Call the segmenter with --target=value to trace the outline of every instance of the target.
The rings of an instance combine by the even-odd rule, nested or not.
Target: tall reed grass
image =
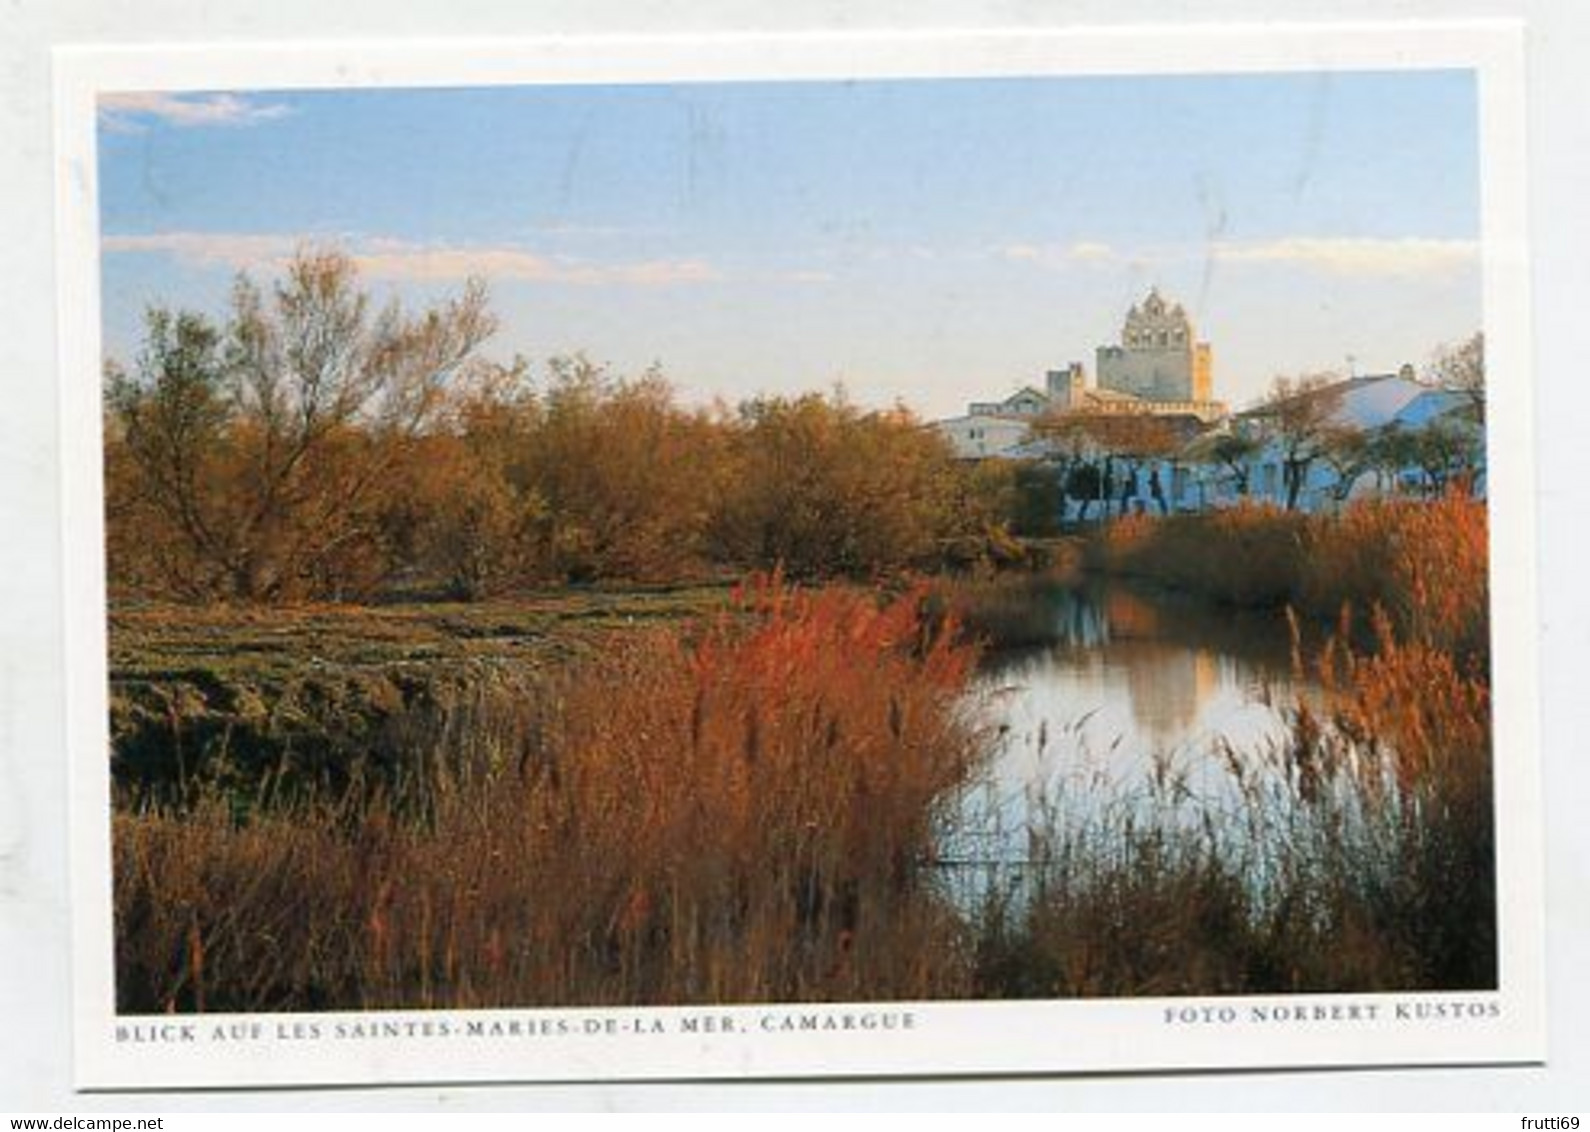
[[[1323,699],[1279,704],[1287,720],[1285,735],[1255,753],[1221,748],[1219,772],[1212,775],[1162,760],[1136,787],[1089,797],[1089,783],[1064,780],[1036,802],[1025,862],[984,889],[978,908],[977,993],[1045,997],[1483,989],[1497,986],[1495,848],[1489,677],[1486,669],[1456,650],[1473,628],[1452,619],[1452,597],[1434,581],[1414,594],[1440,594],[1433,611],[1410,599],[1407,634],[1399,636],[1392,616],[1377,606],[1372,616],[1375,647],[1361,654],[1344,628],[1310,662]]]
[[[924,880],[936,810],[977,762],[980,738],[956,704],[973,655],[948,632],[924,632],[918,592],[881,606],[858,591],[791,592],[774,581],[747,592],[740,617],[722,617],[690,640],[676,630],[644,631],[530,696],[486,691],[448,714],[416,717],[406,741],[433,754],[423,790],[315,798],[239,817],[224,803],[117,815],[115,877],[119,1006],[125,1011],[240,1010],[902,998],[964,993],[964,923]]]
[[[1361,506],[1329,519],[1240,510],[1201,523],[1121,521],[1103,550],[1119,565],[1199,583],[1224,601],[1300,599],[1304,611],[1339,616],[1338,633],[1316,654],[1295,659],[1314,671],[1322,698],[1285,704],[1286,735],[1259,753],[1224,749],[1214,778],[1162,760],[1142,783],[1098,798],[1048,797],[1025,835],[1028,858],[969,892],[937,854],[990,759],[994,740],[964,696],[976,651],[954,615],[980,606],[1010,621],[1029,596],[1000,585],[959,606],[917,588],[889,600],[851,588],[795,592],[773,578],[748,587],[733,611],[695,625],[638,629],[558,674],[481,683],[469,695],[417,707],[386,727],[381,764],[408,768],[405,777],[237,804],[235,795],[125,807],[114,817],[118,1005],[123,1011],[275,1010],[1468,989],[1496,986],[1495,886],[1483,506],[1456,497],[1434,504]]]
[[[1089,544],[1086,559],[1091,567],[1115,573],[1144,577],[1233,606],[1281,606],[1293,601],[1306,566],[1305,539],[1309,518],[1261,504],[1246,504],[1202,515],[1153,516],[1146,514],[1126,515],[1109,523]]]
[[[1456,491],[1433,501],[1369,500],[1352,503],[1337,514],[1305,515],[1264,505],[1247,504],[1207,515],[1170,517],[1128,516],[1109,524],[1089,547],[1088,561],[1094,568],[1147,578],[1233,606],[1291,607],[1303,615],[1334,624],[1347,605],[1356,637],[1374,643],[1373,610],[1379,608],[1388,616],[1398,637],[1448,650],[1465,662],[1488,659],[1488,522],[1485,502]]]

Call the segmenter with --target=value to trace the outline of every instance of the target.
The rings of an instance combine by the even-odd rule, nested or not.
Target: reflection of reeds
[[[936,582],[930,592],[930,608],[953,618],[963,636],[993,649],[1016,649],[1049,646],[1065,638],[1066,632],[1051,598],[1064,586],[1057,576],[1045,573],[1011,572]]]
[[[1400,636],[1450,650],[1462,662],[1487,656],[1488,628],[1487,516],[1485,503],[1456,492],[1434,501],[1369,500],[1352,504],[1338,514],[1308,516],[1250,504],[1203,516],[1127,517],[1108,525],[1090,548],[1090,561],[1105,569],[1146,576],[1233,606],[1293,606],[1315,618],[1334,621],[1344,602],[1359,612],[1381,607]]]

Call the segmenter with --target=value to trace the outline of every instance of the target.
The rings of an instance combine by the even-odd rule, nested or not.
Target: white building
[[[1293,455],[1302,469],[1296,509],[1311,512],[1333,509],[1354,498],[1388,494],[1428,494],[1441,486],[1432,479],[1431,462],[1441,474],[1472,476],[1474,491],[1484,491],[1483,434],[1470,396],[1424,384],[1406,367],[1399,373],[1352,378],[1298,394],[1299,398],[1317,398],[1319,408],[1308,438]],[[1009,457],[1051,463],[1064,475],[1085,466],[1084,482],[1092,485],[1089,499],[1068,498],[1062,520],[1130,513],[1163,514],[1200,511],[1251,502],[1283,507],[1288,504],[1288,446],[1274,435],[1275,405],[1260,405],[1199,433],[1171,456],[1147,458],[1062,442],[1053,436],[1035,436],[1009,453]],[[1400,435],[1413,442],[1401,454],[1393,441]],[[1420,443],[1439,435],[1440,444]]]
[[[1014,454],[1028,439],[1031,420],[1030,416],[972,412],[965,415],[935,422],[933,427],[949,441],[956,456],[961,459],[1015,458]]]
[[[936,423],[961,459],[1022,458],[1015,452],[1028,440],[1028,425],[1039,418],[1063,413],[1118,414],[1192,417],[1207,425],[1225,418],[1228,407],[1212,398],[1212,354],[1208,343],[1197,341],[1191,322],[1180,304],[1167,304],[1156,289],[1127,313],[1118,344],[1098,347],[1098,384],[1090,388],[1081,362],[1047,372],[1043,388],[1026,386],[1000,401],[976,401],[969,404],[965,415]]]
[[[1288,505],[1292,475],[1298,476],[1296,507],[1310,511],[1331,508],[1362,494],[1431,490],[1446,473],[1472,475],[1476,490],[1483,490],[1483,427],[1470,396],[1420,382],[1409,365],[1395,373],[1356,377],[1299,392],[1296,399],[1317,405],[1317,427],[1307,442],[1290,451],[1273,426],[1285,415],[1273,401],[1231,416],[1225,404],[1213,399],[1212,354],[1207,342],[1199,342],[1184,308],[1166,302],[1156,289],[1127,313],[1118,344],[1098,348],[1098,383],[1090,387],[1080,362],[1047,372],[1043,387],[1025,386],[1002,400],[971,402],[966,414],[934,424],[962,459],[997,458],[1051,463],[1065,475],[1086,464],[1098,471],[1081,478],[1096,485],[1114,512],[1133,510],[1162,513],[1228,506],[1242,500]],[[1147,417],[1173,432],[1174,457],[1146,459],[1104,450],[1112,437],[1135,431],[1121,417]],[[1088,434],[1101,439],[1086,453]],[[1040,420],[1060,427],[1034,430]],[[1247,443],[1223,444],[1227,435]],[[1408,462],[1391,467],[1400,452]]]
[[[1484,435],[1468,395],[1417,381],[1411,366],[1404,366],[1398,373],[1360,376],[1299,393],[1298,398],[1318,398],[1320,406],[1314,437],[1299,447],[1302,471],[1295,504],[1300,511],[1327,510],[1362,496],[1431,490],[1428,469],[1413,461],[1391,466],[1375,456],[1373,446],[1398,434],[1417,438],[1439,429],[1450,441],[1455,456],[1461,450],[1462,470],[1475,476],[1475,489],[1483,491]],[[1199,456],[1198,486],[1204,506],[1226,506],[1243,499],[1285,506],[1290,495],[1287,446],[1270,426],[1280,409],[1274,405],[1260,405],[1235,415],[1229,429],[1262,444],[1247,460],[1247,494],[1242,495],[1238,473],[1206,458],[1216,438],[1204,438],[1188,455]],[[1395,451],[1383,444],[1387,457]]]

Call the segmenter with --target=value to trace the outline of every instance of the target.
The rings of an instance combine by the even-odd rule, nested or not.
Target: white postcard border
[[[72,881],[75,1079],[79,1088],[118,1089],[380,1082],[455,1082],[1081,1072],[1304,1066],[1471,1064],[1543,1060],[1546,1051],[1532,423],[1521,25],[1507,20],[1458,23],[1287,25],[1091,30],[716,35],[132,47],[64,47],[55,52],[59,352]],[[1491,511],[1500,988],[1499,992],[996,1003],[932,1003],[118,1018],[114,1010],[100,416],[99,243],[96,174],[96,95],[112,91],[1025,75],[1136,74],[1453,68],[1473,68],[1479,74],[1485,329],[1494,398],[1487,411]]]

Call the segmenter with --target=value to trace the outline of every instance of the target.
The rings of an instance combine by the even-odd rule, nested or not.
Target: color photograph
[[[1213,1011],[1262,1027],[1299,995],[1337,1019],[1486,1024],[1501,1013],[1488,403],[1527,385],[1527,373],[1488,372],[1480,70],[1437,67],[388,85],[97,89],[94,104],[109,916],[116,1041],[163,1040],[176,1020],[314,1018],[437,1019],[443,1039],[490,1017],[566,1035],[543,1011],[636,1011],[735,1007],[723,1029],[897,1032],[934,1005],[1151,1001],[1160,1030]]]

